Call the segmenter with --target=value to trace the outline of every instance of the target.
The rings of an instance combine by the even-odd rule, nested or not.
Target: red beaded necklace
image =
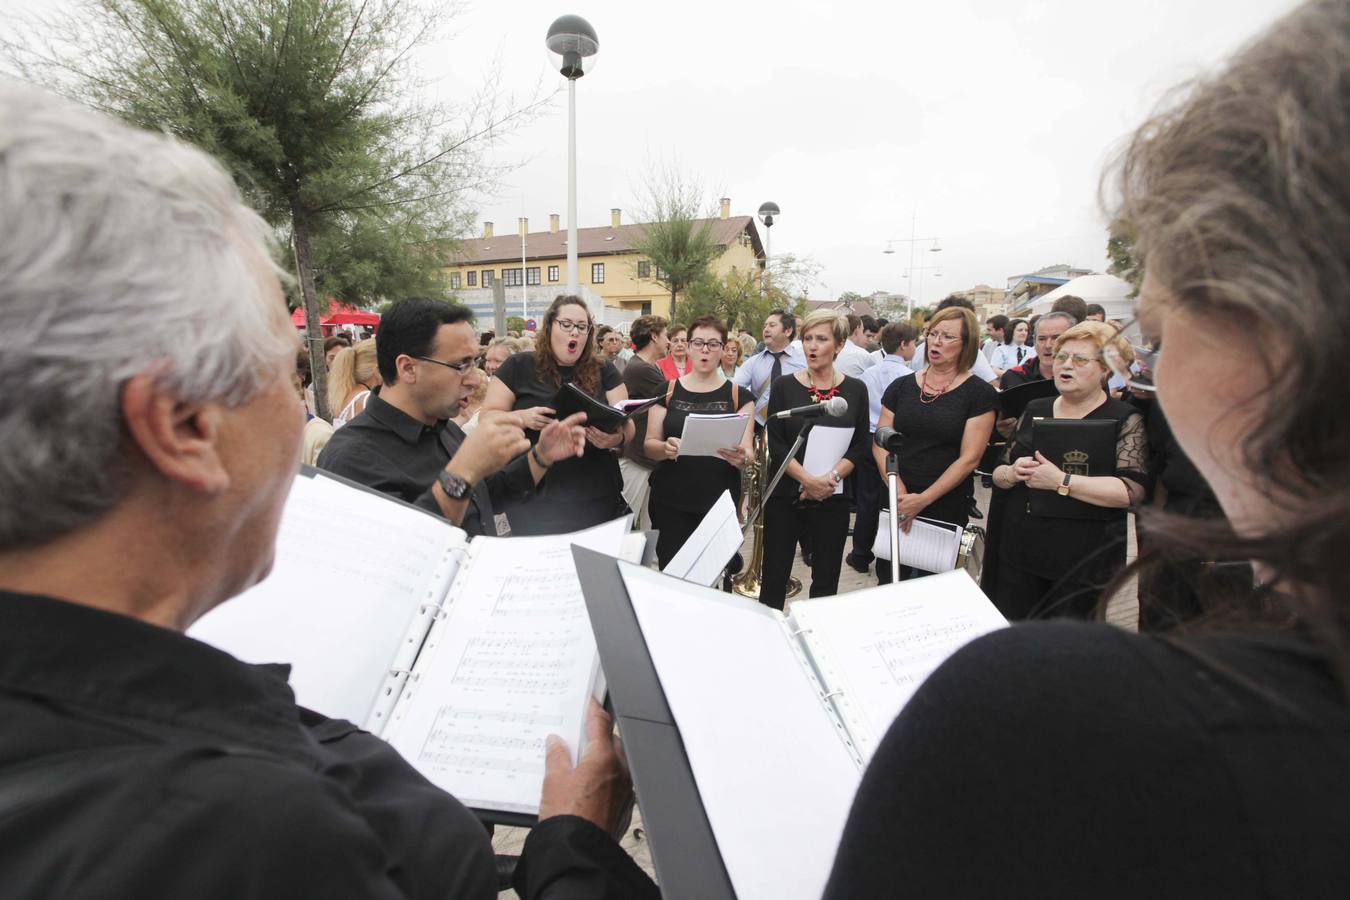
[[[836,385],[831,386],[828,390],[822,391],[812,384],[808,388],[809,393],[813,401],[817,403],[822,403],[832,398],[838,394],[840,386]]]

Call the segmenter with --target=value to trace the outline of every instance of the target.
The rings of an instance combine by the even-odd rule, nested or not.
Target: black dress
[[[653,524],[658,531],[657,556],[663,569],[692,533],[723,492],[728,490],[739,508],[741,488],[740,470],[721,458],[705,457],[687,457],[658,463],[651,477],[650,511]],[[667,439],[682,435],[686,419],[691,414],[723,414],[737,412],[736,402],[748,403],[753,397],[727,380],[710,392],[690,392],[676,379],[666,407],[662,438]]]
[[[1020,482],[1007,491],[999,545],[999,572],[994,602],[1009,620],[1062,616],[1090,618],[1096,613],[1100,591],[1125,563],[1127,508],[1112,510],[1110,518],[1089,520],[1037,516],[1030,513],[1028,486]],[[1115,420],[1117,424],[1115,475],[1147,487],[1150,480],[1147,471],[1148,445],[1142,416],[1132,405],[1110,397],[1083,418]],[[1054,397],[1029,402],[1010,444],[1005,465],[1035,453],[1032,444],[1033,421],[1038,418],[1054,418]]]
[[[899,474],[907,493],[918,493],[930,488],[960,456],[962,442],[968,420],[985,414],[997,408],[997,391],[988,383],[972,375],[955,388],[944,393],[931,403],[922,403],[917,377],[911,374],[893,382],[883,395],[882,406],[894,415],[893,427],[903,435],[899,459]],[[920,513],[922,517],[965,527],[968,522],[973,500],[973,479],[967,478],[950,491],[933,502]],[[879,559],[875,567],[880,584],[891,580],[890,562]],[[882,493],[886,508],[890,508],[890,492],[887,486]]]
[[[1228,634],[1172,642],[1126,632],[1113,626],[1060,621],[1016,625],[973,641],[936,670],[905,706],[867,766],[842,838],[824,900],[905,896],[919,898],[1186,898],[1190,900],[1344,898],[1350,876],[1344,837],[1350,830],[1350,711],[1333,665],[1310,640],[1297,634]]]
[[[563,533],[590,527],[616,518],[629,511],[622,498],[622,483],[617,452],[596,447],[587,442],[583,456],[558,461],[546,473],[533,496],[505,508],[513,533],[522,535]],[[550,407],[561,384],[543,383],[537,374],[533,352],[520,352],[503,361],[495,376],[515,395],[514,411],[540,406]],[[608,391],[622,385],[622,377],[612,363],[604,362],[594,396],[603,403]],[[562,383],[575,381],[575,366],[559,366]],[[539,432],[526,429],[526,435],[533,445],[539,439]]]
[[[810,540],[812,563],[811,598],[836,594],[847,532],[852,478],[843,481],[843,492],[820,502],[799,500],[800,483],[785,474],[767,503],[764,514],[764,552],[759,601],[777,609],[783,609],[798,534],[806,534]],[[865,382],[845,375],[836,392],[848,402],[848,411],[844,418],[821,417],[814,419],[814,428],[850,428],[854,431],[844,457],[855,467],[872,464],[870,453],[868,396]],[[784,420],[770,418],[766,429],[771,460],[766,479],[776,472],[807,420],[796,416]],[[791,374],[772,382],[766,415],[807,405],[815,401],[808,389]],[[796,455],[798,463],[804,462],[805,444]]]

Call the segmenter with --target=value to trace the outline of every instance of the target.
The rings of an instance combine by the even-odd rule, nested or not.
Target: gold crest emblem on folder
[[[1071,475],[1087,476],[1089,472],[1089,454],[1078,449],[1064,453],[1062,469],[1066,474]]]

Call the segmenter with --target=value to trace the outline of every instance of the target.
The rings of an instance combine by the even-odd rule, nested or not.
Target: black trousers
[[[873,557],[873,547],[878,529],[878,519],[882,497],[886,490],[886,485],[870,457],[853,473],[855,488],[855,515],[853,531],[852,555],[862,561],[870,561]]]
[[[662,501],[659,497],[652,495],[649,500],[649,513],[653,526],[658,532],[656,553],[660,565],[663,570],[697,528],[706,513],[698,513],[676,508]]]
[[[1102,592],[1114,573],[1112,569],[1099,566],[1087,566],[1057,579],[1038,575],[1023,568],[1014,561],[1005,558],[1000,560],[994,604],[1009,621],[1054,618],[1072,618],[1086,620],[1101,619],[1099,607]]]
[[[798,536],[804,536],[809,540],[812,554],[810,597],[829,596],[837,592],[848,527],[849,503],[843,496],[830,498],[820,503],[809,503],[798,506],[793,498],[771,497],[765,508],[763,570],[761,575],[760,602],[779,610],[784,609],[787,582],[791,573]]]

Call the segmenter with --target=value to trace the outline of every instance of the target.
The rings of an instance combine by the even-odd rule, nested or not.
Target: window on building
[[[540,267],[530,267],[526,269],[526,285],[538,285],[541,283],[540,278]]]
[[[475,287],[477,284],[477,271],[470,271],[466,273],[466,283],[468,287]]]
[[[482,286],[486,288],[492,286],[494,281],[494,270],[482,270],[482,276],[481,280]]]
[[[502,278],[504,286],[520,286],[522,283],[522,268],[504,268],[502,271]]]
[[[450,285],[452,290],[458,290],[461,286],[461,276],[459,272],[453,272],[450,277]]]
[[[644,279],[650,277],[651,271],[651,262],[643,260],[638,262],[637,271],[638,277]]]
[[[591,266],[591,280],[593,284],[603,284],[605,281],[605,263],[593,263]]]
[[[659,280],[667,280],[667,274],[664,270],[659,267],[656,267],[655,272],[655,277]]]
[[[551,283],[555,283],[559,281],[559,266],[555,265],[550,265],[548,268],[548,281]]]

